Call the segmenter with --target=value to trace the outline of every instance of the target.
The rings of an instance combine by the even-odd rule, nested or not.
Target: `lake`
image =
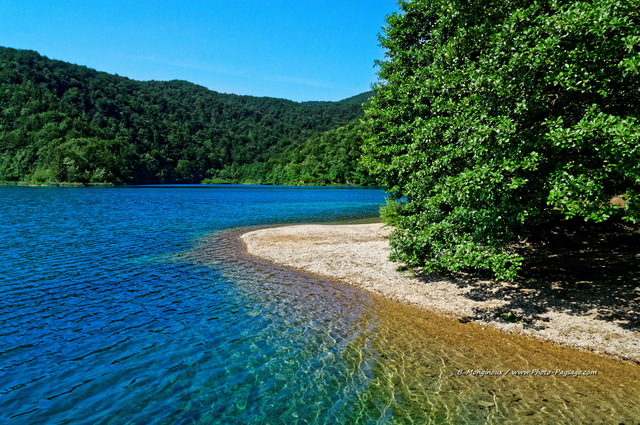
[[[194,186],[99,188],[0,187],[0,424],[271,424],[532,423],[606,423],[637,420],[637,366],[440,317],[401,306],[352,287],[268,264],[243,253],[236,234],[249,227],[307,222],[351,221],[375,217],[386,195],[376,188],[306,188],[255,186]],[[506,376],[506,370],[553,371],[551,375]],[[598,372],[592,376],[565,376],[554,371],[579,369]]]

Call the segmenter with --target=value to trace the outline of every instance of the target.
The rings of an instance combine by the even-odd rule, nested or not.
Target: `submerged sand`
[[[466,321],[476,321],[505,331],[533,336],[556,343],[607,354],[640,362],[640,332],[625,319],[616,319],[616,315],[601,316],[593,309],[568,308],[574,302],[566,300],[551,299],[554,295],[544,288],[531,287],[519,288],[518,285],[491,281],[446,279],[435,275],[417,276],[399,264],[388,260],[390,250],[388,240],[391,229],[379,223],[339,225],[298,225],[264,229],[247,232],[241,236],[248,253],[275,263],[332,279],[336,279],[383,296],[389,299]],[[579,304],[589,305],[590,292],[579,293]],[[527,320],[511,323],[503,318],[509,313]]]

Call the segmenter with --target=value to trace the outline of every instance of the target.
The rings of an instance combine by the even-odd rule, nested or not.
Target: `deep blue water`
[[[367,365],[344,354],[359,351],[356,340],[371,327],[360,315],[361,306],[367,304],[367,296],[358,291],[319,286],[282,271],[262,271],[231,256],[233,238],[224,236],[230,229],[269,224],[347,220],[375,216],[385,196],[381,190],[365,188],[301,188],[234,186],[208,187],[71,188],[31,188],[3,186],[0,192],[0,424],[127,424],[308,423],[338,423],[354,419],[354,397],[367,383]]]
[[[44,188],[0,186],[0,421],[0,425],[77,424],[207,424],[424,424],[637,423],[638,385],[623,383],[618,372],[581,379],[550,377],[459,377],[458,370],[587,368],[583,363],[556,363],[557,348],[550,344],[531,356],[523,340],[500,339],[487,343],[480,328],[445,320],[378,298],[350,286],[291,271],[247,256],[238,247],[237,234],[247,227],[287,223],[353,220],[376,216],[385,196],[381,190],[362,188],[301,188],[234,186],[208,187]]]

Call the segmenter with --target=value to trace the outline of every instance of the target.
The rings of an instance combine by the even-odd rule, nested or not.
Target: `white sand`
[[[389,250],[388,239],[391,229],[380,224],[358,224],[354,225],[300,225],[263,229],[249,232],[240,236],[250,254],[275,263],[344,282],[381,295],[398,302],[410,304],[445,315],[463,318],[477,316],[476,308],[489,309],[498,308],[507,302],[498,298],[487,301],[477,301],[469,298],[469,290],[483,286],[483,281],[471,282],[464,286],[436,276],[420,279],[407,272],[398,271],[400,264],[388,261]],[[530,335],[557,343],[640,361],[640,333],[623,328],[615,321],[597,320],[594,315],[569,313],[544,308],[539,311],[535,305],[524,306],[524,312],[547,311],[528,324],[512,323],[491,319],[486,323],[506,331]],[[486,286],[492,290],[497,289],[494,284]]]

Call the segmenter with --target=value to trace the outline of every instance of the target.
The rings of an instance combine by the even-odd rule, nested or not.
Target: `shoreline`
[[[532,288],[518,288],[518,284],[478,280],[463,280],[446,279],[436,275],[416,276],[410,271],[399,271],[401,264],[389,261],[388,236],[392,230],[380,223],[367,224],[309,224],[272,227],[248,231],[238,236],[248,254],[276,264],[331,279],[335,279],[399,303],[411,305],[436,314],[456,318],[462,323],[476,322],[505,332],[530,336],[552,343],[615,357],[640,364],[640,332],[625,328],[625,322],[611,318],[605,319],[592,311],[578,312],[567,310],[562,303],[546,298],[544,293],[532,295]],[[510,322],[505,319],[521,316],[528,320]],[[505,317],[510,311],[514,315]]]

